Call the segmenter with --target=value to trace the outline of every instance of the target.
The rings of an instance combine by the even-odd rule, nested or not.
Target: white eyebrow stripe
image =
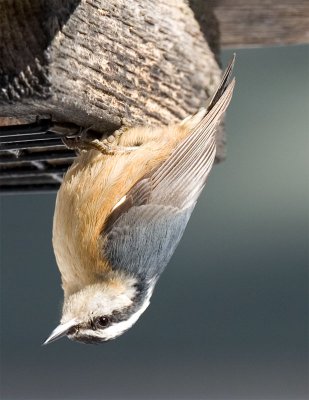
[[[115,338],[119,336],[133,326],[148,307],[150,304],[150,299],[156,282],[151,282],[144,302],[140,308],[126,320],[116,323],[102,330],[92,331],[94,330],[85,330],[84,333],[90,336],[95,336],[103,340],[110,340]]]

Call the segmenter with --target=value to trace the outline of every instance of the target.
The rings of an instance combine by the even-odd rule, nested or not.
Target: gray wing
[[[175,250],[181,238],[193,209],[193,207],[182,210],[172,207],[156,204],[146,204],[144,205],[131,207],[129,211],[121,215],[107,235],[107,239],[105,243],[104,254],[110,262],[114,269],[123,270],[133,276],[137,276],[143,280],[149,281],[158,277],[161,273],[167,264]]]
[[[232,61],[224,75],[221,84],[212,99],[202,118],[185,140],[178,145],[169,158],[165,161],[154,171],[135,184],[127,194],[124,202],[113,211],[104,228],[106,239],[103,252],[115,269],[123,270],[147,280],[156,279],[164,269],[178,244],[200,193],[203,188],[214,161],[216,149],[215,142],[215,135],[216,129],[231,99],[235,81],[227,85],[234,61]]]

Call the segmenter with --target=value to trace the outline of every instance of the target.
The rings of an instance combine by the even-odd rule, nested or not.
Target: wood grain
[[[232,1],[228,0],[218,0],[209,2],[214,6],[214,11],[219,23],[221,38],[221,46],[225,48],[237,48],[263,46],[279,45],[302,44],[309,43],[309,0],[303,0],[236,0]]]
[[[214,91],[220,80],[221,71],[203,35],[191,9],[185,0],[157,0],[105,0],[57,1],[49,2],[45,0],[3,0],[0,4],[0,51],[1,93],[0,104],[2,116],[13,116],[19,118],[32,118],[38,115],[51,115],[57,121],[68,121],[84,127],[92,126],[93,130],[107,134],[123,125],[155,125],[175,122],[197,111]],[[218,138],[218,160],[224,157],[224,138],[221,128]]]

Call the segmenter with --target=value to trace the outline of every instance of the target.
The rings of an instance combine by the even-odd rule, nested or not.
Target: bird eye
[[[97,318],[95,322],[96,327],[99,328],[103,328],[109,325],[110,322],[108,317],[104,316]]]

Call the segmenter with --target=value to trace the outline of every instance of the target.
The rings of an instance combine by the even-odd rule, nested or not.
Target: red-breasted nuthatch
[[[98,140],[88,141],[82,139],[74,144],[82,150],[66,174],[57,196],[53,229],[53,245],[58,266],[61,273],[64,296],[64,302],[61,322],[45,342],[46,344],[66,335],[70,339],[88,343],[101,342],[116,338],[130,328],[147,308],[156,283],[176,248],[212,167],[216,153],[215,134],[217,127],[230,102],[235,84],[235,78],[228,84],[234,63],[234,58],[224,74],[220,85],[207,107],[177,124],[163,127],[133,127],[116,136],[113,144]]]

